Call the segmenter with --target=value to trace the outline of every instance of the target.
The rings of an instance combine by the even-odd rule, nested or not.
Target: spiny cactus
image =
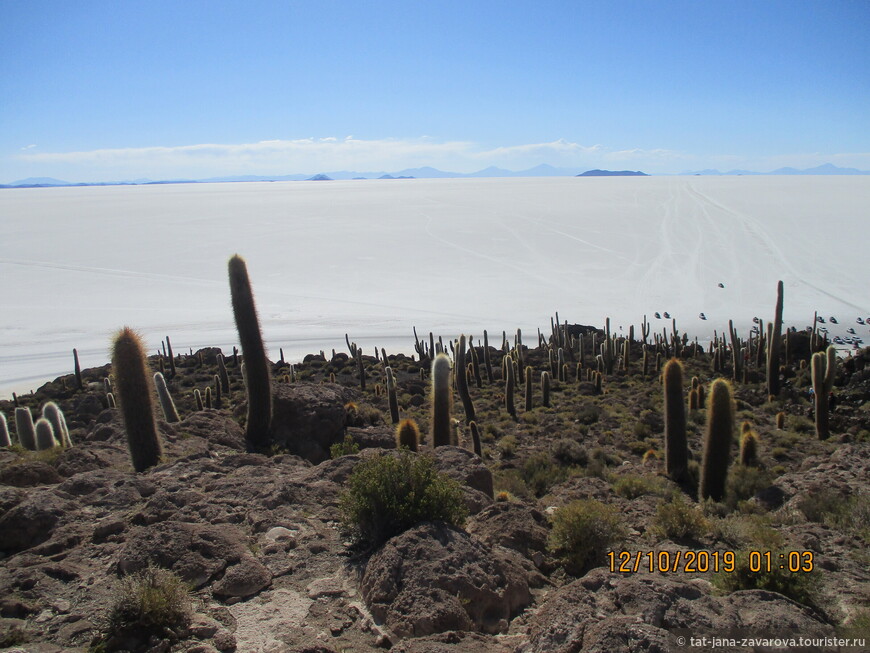
[[[115,387],[127,433],[128,444],[134,469],[139,473],[159,463],[162,452],[154,418],[151,390],[148,383],[147,366],[144,347],[138,334],[128,327],[124,327],[114,338],[112,364],[115,380]]]
[[[820,352],[813,354],[811,361],[811,374],[814,396],[814,411],[816,432],[818,439],[825,440],[830,436],[829,415],[829,395],[832,391],[836,370],[837,357],[835,347],[830,345],[824,353]]]
[[[170,368],[170,378],[175,378],[177,373],[175,359],[169,337],[167,335],[166,339],[167,353],[167,358],[169,362]]]
[[[80,390],[83,388],[83,383],[80,365],[78,356],[77,349],[73,348],[74,364],[74,373],[75,375],[77,388]]]
[[[221,379],[219,375],[214,375],[213,380],[215,391],[214,404],[215,408],[221,408],[222,404],[222,390],[221,392],[222,384]],[[217,355],[220,356],[220,354]]]
[[[162,373],[156,372],[153,377],[160,405],[166,422],[169,423],[175,423],[181,421],[173,400],[169,391],[164,377]]]
[[[393,424],[398,424],[400,420],[399,417],[399,410],[397,398],[397,390],[395,377],[390,366],[385,367],[386,379],[386,383],[391,420]]]
[[[366,386],[366,376],[362,354],[361,349],[357,349],[356,359],[357,363],[359,380],[360,380],[360,389],[365,392]]]
[[[525,398],[524,409],[526,412],[531,411],[533,407],[532,386],[532,367],[526,367],[525,372]]]
[[[224,357],[221,353],[218,353],[216,358],[219,374],[215,376],[219,381],[219,390],[222,390],[225,394],[229,395],[230,389],[229,378]]]
[[[780,279],[777,286],[777,297],[774,322],[771,329],[767,347],[767,382],[769,395],[778,396],[780,391],[780,378],[779,374],[780,362],[781,340],[783,305],[783,283]]]
[[[6,417],[4,413],[0,413],[0,447],[10,447],[12,443],[11,440],[8,428]]]
[[[396,433],[397,448],[401,449],[404,447],[414,452],[418,452],[420,436],[418,425],[414,419],[403,419],[398,425]]]
[[[42,451],[47,450],[57,446],[57,443],[52,425],[47,419],[40,417],[35,424],[35,429],[36,451]]]
[[[549,408],[550,406],[550,388],[551,386],[550,375],[547,371],[543,371],[541,375],[542,401],[542,406]]]
[[[197,411],[202,411],[205,407],[203,400],[202,395],[199,389],[194,389],[194,398],[196,406]]]
[[[433,448],[450,444],[451,434],[450,435],[451,407],[452,399],[450,383],[450,361],[447,355],[443,353],[438,353],[433,360],[431,376],[432,380],[431,425],[431,440]]]
[[[688,466],[688,450],[686,430],[686,418],[685,405],[683,397],[683,366],[675,357],[665,364],[662,376],[663,380],[665,435],[665,452],[666,472],[669,477],[676,482],[681,482],[685,480]]]
[[[29,407],[18,406],[15,410],[15,421],[19,444],[24,448],[32,451],[36,451],[36,441],[34,424]]]
[[[516,420],[517,418],[516,410],[514,402],[515,380],[515,375],[514,366],[510,358],[511,357],[505,357],[505,364],[504,368],[505,376],[505,406],[509,415]]]
[[[455,361],[454,372],[457,391],[462,402],[466,418],[466,424],[475,420],[475,408],[469,392],[467,375],[466,370],[466,335],[460,335],[459,341],[455,351]]]
[[[239,255],[234,255],[228,262],[229,282],[234,316],[239,336],[246,367],[248,408],[247,406],[246,439],[249,449],[260,450],[267,449],[271,441],[270,429],[272,414],[272,395],[269,368],[260,329],[253,295],[245,261]]]
[[[106,397],[107,403],[107,407],[111,409],[112,408],[116,408],[116,404],[115,400],[114,395],[113,393],[107,393]]]
[[[477,456],[482,457],[481,441],[480,436],[479,430],[476,422],[472,421],[469,425],[471,435],[473,450]]]
[[[57,404],[50,401],[45,404],[42,409],[42,416],[51,423],[55,436],[61,446],[66,448],[72,446],[67,425],[63,413]]]
[[[724,498],[728,468],[730,460],[730,451],[734,428],[734,409],[730,384],[722,379],[716,379],[711,386],[707,411],[707,427],[704,441],[699,490],[699,500],[711,498],[715,501],[720,501]]]
[[[775,418],[775,422],[777,430],[783,430],[785,423],[785,412],[778,412]]]
[[[204,401],[205,408],[209,409],[213,409],[213,396],[211,386],[207,386],[205,390]]]
[[[743,431],[741,435],[739,457],[741,465],[748,466],[755,466],[758,462],[758,448],[759,442],[758,435],[750,428]]]

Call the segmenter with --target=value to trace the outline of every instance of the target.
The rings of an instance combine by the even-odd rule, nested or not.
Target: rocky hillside
[[[870,349],[839,362],[833,380],[836,405],[830,414],[830,438],[818,439],[812,415],[810,350],[793,337],[784,355],[779,395],[768,396],[762,356],[749,355],[733,386],[734,421],[725,495],[698,502],[698,476],[709,409],[685,406],[688,470],[675,482],[665,468],[665,408],[659,367],[675,353],[683,365],[681,402],[687,402],[693,376],[708,390],[713,378],[734,376],[731,362],[689,344],[648,341],[646,362],[641,339],[612,341],[621,355],[609,364],[593,358],[592,328],[569,327],[531,345],[507,342],[485,348],[477,335],[468,352],[468,389],[480,434],[481,456],[476,455],[460,395],[454,393],[452,446],[430,447],[430,347],[421,342],[417,357],[386,354],[395,382],[394,408],[387,390],[384,355],[310,354],[302,364],[271,363],[273,445],[255,453],[245,439],[246,395],[240,356],[226,355],[229,390],[216,400],[217,349],[148,359],[152,371],[163,370],[181,420],[169,423],[157,407],[162,460],[142,473],[133,472],[124,422],[106,393],[116,383],[111,365],[83,371],[81,388],[71,373],[16,401],[36,414],[50,400],[64,412],[71,444],[32,452],[16,444],[0,451],[0,644],[16,651],[287,652],[332,653],[389,649],[405,653],[479,652],[676,651],[679,632],[830,635],[844,628],[867,634],[870,623]],[[415,457],[431,456],[437,470],[460,484],[467,517],[459,524],[424,521],[376,546],[364,546],[348,533],[342,499],[355,469],[369,459],[397,455],[392,411],[417,422],[424,438]],[[175,623],[133,629],[122,619],[127,579],[180,579],[187,585]],[[756,455],[739,463],[741,423],[756,435]],[[511,350],[516,363],[514,390],[508,394],[502,360]],[[14,444],[17,440],[13,402],[0,402]],[[547,407],[540,384],[543,371],[550,375]],[[525,369],[529,369],[531,394],[526,404]],[[586,331],[581,364],[579,334]],[[753,573],[751,563],[772,568]]]

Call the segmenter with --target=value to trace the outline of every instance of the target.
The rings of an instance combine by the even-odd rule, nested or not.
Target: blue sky
[[[581,168],[640,169],[658,174],[708,168],[769,170],[786,165],[805,168],[826,162],[870,170],[870,1],[690,1],[450,2],[269,2],[0,0],[0,183],[38,175],[77,181],[306,173],[334,170],[389,171],[424,165],[468,173],[492,165],[518,170],[543,163]]]

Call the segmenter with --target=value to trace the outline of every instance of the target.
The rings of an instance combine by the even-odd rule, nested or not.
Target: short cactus
[[[711,498],[715,501],[720,501],[724,498],[728,467],[730,460],[730,451],[734,427],[734,409],[730,384],[722,379],[716,379],[711,386],[707,411],[707,428],[704,441],[699,490],[700,500]]]
[[[4,413],[0,413],[0,447],[10,447],[12,443],[9,432],[6,417]]]
[[[754,466],[758,464],[758,457],[759,439],[757,434],[751,428],[743,431],[741,435],[739,456],[740,464],[746,466]]]
[[[156,388],[160,405],[167,423],[175,423],[180,422],[180,418],[173,400],[169,391],[164,377],[162,373],[156,372],[153,376],[154,383]]]
[[[461,335],[458,342],[455,353],[455,369],[454,373],[457,391],[462,402],[466,418],[466,424],[475,420],[475,408],[469,392],[467,375],[466,370],[466,335]]]
[[[532,371],[532,367],[526,367],[525,372],[525,397],[524,410],[527,412],[533,410],[533,399],[532,390],[533,386]]]
[[[35,424],[35,429],[36,451],[42,451],[47,450],[57,446],[54,430],[51,424],[47,419],[40,417]]]
[[[481,441],[480,436],[479,430],[476,422],[472,421],[469,425],[469,427],[471,434],[472,444],[474,452],[477,456],[482,457]]]
[[[418,425],[413,419],[403,419],[398,425],[396,433],[397,448],[406,448],[414,452],[418,452],[420,436]]]
[[[509,357],[505,357],[505,407],[510,416],[516,420],[517,418],[516,410],[514,402],[515,382],[515,378],[514,365]]]
[[[115,336],[112,363],[115,379],[115,390],[120,403],[132,461],[135,471],[140,472],[158,464],[162,452],[154,418],[152,397],[148,381],[145,353],[140,337],[130,327],[125,327]]]
[[[45,404],[42,409],[42,416],[48,420],[51,424],[56,438],[61,446],[66,448],[72,446],[67,425],[63,413],[57,404],[50,401]]]
[[[545,371],[541,373],[542,402],[542,406],[549,408],[550,406],[550,391],[551,385],[550,376],[549,372]]]
[[[814,397],[814,411],[816,432],[818,439],[825,440],[830,436],[829,413],[829,395],[832,391],[836,370],[837,359],[834,345],[828,347],[824,353],[820,352],[813,354],[811,361],[811,375]]]
[[[24,448],[32,451],[36,451],[36,441],[34,424],[29,407],[18,406],[15,410],[15,421],[19,444]]]

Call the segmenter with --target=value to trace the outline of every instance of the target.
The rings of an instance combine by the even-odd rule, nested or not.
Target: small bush
[[[580,407],[576,413],[576,418],[580,424],[590,425],[598,421],[600,416],[600,409],[595,405],[589,404]]]
[[[343,529],[360,545],[376,546],[424,521],[443,521],[456,526],[463,526],[467,513],[460,484],[437,471],[432,458],[403,450],[397,455],[388,454],[366,460],[357,465],[349,479],[349,489],[339,498]]]
[[[554,515],[552,528],[549,539],[549,550],[558,557],[569,573],[579,575],[597,564],[603,563],[605,554],[620,540],[628,535],[617,509],[592,499],[575,501],[557,510]]]
[[[503,436],[497,443],[496,446],[502,458],[508,458],[514,456],[516,451],[517,441],[514,435]]]
[[[738,464],[731,467],[726,481],[726,492],[725,503],[729,508],[734,509],[741,502],[753,497],[760,491],[769,487],[773,476],[767,471],[754,467],[750,467]]]
[[[618,496],[628,499],[633,499],[646,494],[657,494],[661,495],[665,493],[667,489],[662,480],[657,478],[643,477],[635,475],[624,475],[617,478],[613,484],[613,488]]]
[[[522,476],[519,470],[515,469],[506,469],[493,471],[493,483],[495,492],[506,492],[512,495],[527,499],[532,497],[531,493]]]
[[[330,448],[330,455],[332,459],[338,458],[347,455],[351,455],[359,453],[359,446],[350,435],[345,435],[344,440],[340,443],[333,444]]]
[[[760,589],[776,592],[804,605],[815,606],[812,587],[817,583],[816,572],[791,572],[786,569],[780,569],[780,553],[788,560],[788,551],[771,551],[771,571],[754,572],[750,570],[750,550],[741,550],[736,553],[734,572],[719,571],[712,578],[713,585],[726,592],[751,589]]]
[[[670,502],[664,502],[659,505],[652,523],[654,532],[664,537],[676,540],[689,538],[696,541],[709,530],[709,524],[698,507],[689,503],[680,495],[675,495]]]
[[[586,465],[588,461],[588,454],[585,448],[574,440],[567,438],[562,438],[554,443],[552,447],[552,453],[554,458],[561,463],[567,465]]]
[[[529,489],[538,497],[542,496],[554,485],[563,481],[568,477],[565,469],[554,464],[549,455],[545,453],[535,453],[524,462],[522,469],[522,477]]]
[[[107,636],[130,633],[141,639],[147,640],[142,634],[151,634],[162,635],[165,629],[174,629],[185,626],[189,623],[192,613],[189,588],[174,572],[157,567],[151,566],[143,570],[125,577],[116,586],[109,609],[107,620]]]

